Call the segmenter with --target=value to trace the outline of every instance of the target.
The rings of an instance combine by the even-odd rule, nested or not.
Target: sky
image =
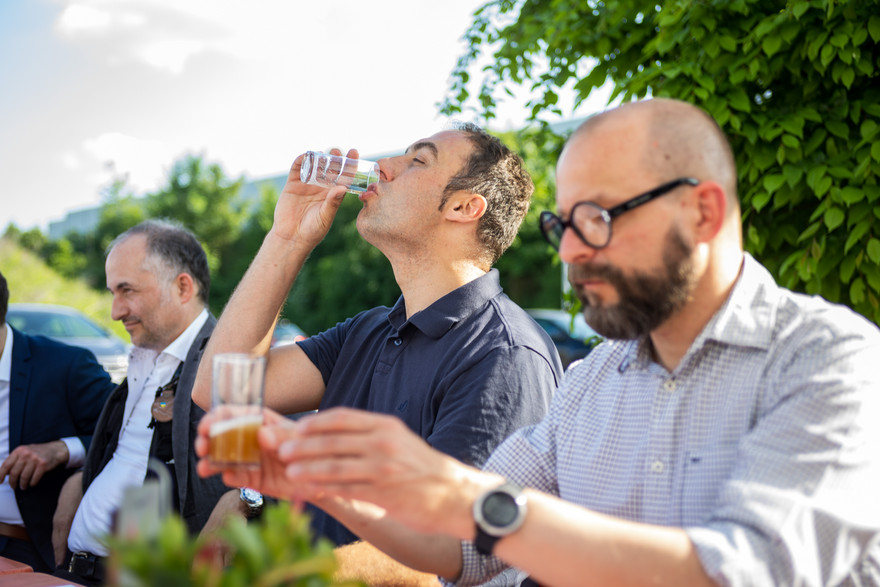
[[[256,179],[285,173],[296,156],[307,150],[357,147],[362,155],[393,152],[443,128],[448,121],[439,116],[437,104],[446,96],[451,72],[466,46],[462,38],[482,0],[323,0],[315,2],[292,0],[0,0],[0,232],[12,221],[21,229],[43,229],[69,212],[99,205],[114,177],[127,177],[129,189],[139,195],[163,188],[173,163],[186,155],[198,155],[221,166],[228,176]],[[498,131],[521,126],[527,117],[523,94],[500,104],[491,128]],[[575,113],[567,97],[561,103],[570,116],[585,115],[588,104]],[[464,114],[458,120],[477,120],[473,114]]]

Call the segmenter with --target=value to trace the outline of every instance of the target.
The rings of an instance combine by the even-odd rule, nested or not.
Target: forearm
[[[528,572],[538,583],[552,585],[575,585],[579,587],[590,585],[713,585],[702,568],[692,543],[682,529],[647,525],[602,515],[542,493],[528,491],[528,513],[524,524],[518,531],[496,543],[495,554],[511,564]],[[468,520],[461,525],[460,538],[473,539],[472,523]]]
[[[289,292],[311,249],[299,245],[294,241],[283,239],[271,231],[267,235],[258,253],[225,307],[202,357],[197,378],[192,391],[192,399],[204,409],[209,409],[211,401],[211,373],[212,357],[218,353],[237,352],[264,354],[268,351],[271,339],[271,332]]]
[[[414,586],[437,587],[439,583],[437,576],[432,574],[420,572],[405,566],[391,558],[366,542],[359,542],[336,548],[337,569],[335,577],[336,581],[350,581],[355,580],[364,582],[368,585],[381,585],[385,587],[409,587]]]
[[[426,574],[436,580],[436,575],[447,577],[456,577],[461,570],[461,552],[459,540],[445,535],[421,533],[411,529],[385,516],[382,509],[367,503],[328,499],[315,503],[366,542],[357,543],[359,547],[343,552],[347,559],[340,560],[340,571],[345,570],[345,578],[359,578],[367,581],[368,566],[374,563],[380,566],[389,578],[397,575],[417,577]],[[366,581],[370,584],[386,584],[382,582]],[[337,549],[338,556],[342,549]],[[373,579],[383,575],[377,574]],[[402,582],[400,584],[416,584]]]

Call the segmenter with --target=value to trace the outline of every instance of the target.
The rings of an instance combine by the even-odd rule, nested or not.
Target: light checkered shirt
[[[685,528],[709,577],[724,585],[880,585],[880,330],[848,309],[779,288],[766,270],[746,254],[743,272],[724,307],[715,315],[671,374],[652,360],[643,341],[609,341],[599,346],[581,363],[567,373],[544,422],[519,431],[498,448],[484,467],[513,480],[599,512],[633,521]],[[459,584],[477,584],[504,567],[499,559],[477,555],[471,542],[462,543],[464,566]]]

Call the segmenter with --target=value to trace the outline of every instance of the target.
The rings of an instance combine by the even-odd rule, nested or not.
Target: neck
[[[726,301],[742,269],[743,261],[743,252],[738,249],[721,257],[705,269],[698,280],[685,307],[668,319],[650,334],[655,360],[670,372],[676,368],[697,337]]]
[[[440,298],[471,281],[485,275],[487,271],[475,265],[472,261],[462,260],[454,262],[439,259],[431,260],[423,258],[404,263],[393,262],[392,266],[397,284],[400,288],[405,301],[407,318],[428,307]]]
[[[0,355],[5,349],[5,345],[7,334],[9,331],[4,321],[3,323],[0,323]]]

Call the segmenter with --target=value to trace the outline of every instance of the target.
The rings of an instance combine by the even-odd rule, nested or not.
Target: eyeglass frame
[[[579,202],[573,206],[569,214],[569,220],[565,220],[551,211],[542,211],[539,217],[539,228],[544,238],[554,249],[559,250],[565,229],[571,228],[584,244],[594,249],[601,249],[607,247],[612,237],[612,220],[622,214],[669,193],[682,185],[696,186],[701,182],[693,177],[681,177],[663,184],[623,202],[611,208],[607,209],[592,201],[585,201]],[[572,221],[574,210],[580,206],[586,206],[599,210],[599,215],[608,227],[608,237],[604,244],[599,245],[590,243],[580,230]],[[562,226],[557,244],[551,239],[545,226],[551,219],[558,225]]]

